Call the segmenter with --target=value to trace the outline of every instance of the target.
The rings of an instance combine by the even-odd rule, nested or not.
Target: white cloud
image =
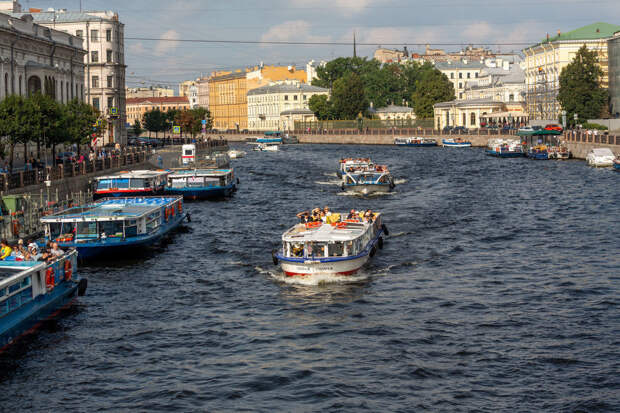
[[[163,56],[175,50],[178,46],[178,42],[174,41],[180,39],[180,36],[178,32],[174,30],[168,30],[159,37],[163,40],[158,41],[155,47],[154,54],[157,56]]]
[[[312,27],[309,22],[302,20],[295,20],[293,21],[288,21],[271,28],[261,36],[261,41],[287,41],[310,42],[327,42],[331,40],[331,36],[323,36],[312,34]]]
[[[321,8],[326,9],[326,12],[333,11],[343,15],[348,16],[362,12],[364,10],[370,6],[385,2],[388,0],[292,0],[291,2],[295,7],[317,9]]]

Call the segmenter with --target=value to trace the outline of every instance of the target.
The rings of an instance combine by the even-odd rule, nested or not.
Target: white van
[[[192,163],[195,163],[196,149],[195,145],[193,144],[185,144],[187,145],[182,145],[182,164],[185,165]]]

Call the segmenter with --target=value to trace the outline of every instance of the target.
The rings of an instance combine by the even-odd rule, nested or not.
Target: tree
[[[598,63],[598,59],[595,51],[589,51],[584,44],[578,51],[573,61],[562,69],[559,80],[560,86],[558,96],[558,100],[562,107],[567,113],[567,119],[571,125],[574,125],[574,114],[577,114],[580,121],[584,122],[590,119],[599,117],[605,109],[608,101],[608,91],[600,86],[600,81],[604,73]]]
[[[155,132],[157,138],[158,131],[166,131],[168,127],[167,120],[167,116],[162,112],[156,108],[150,111],[149,111],[144,114],[144,128],[150,132]]]
[[[55,123],[59,121],[61,114],[61,105],[51,97],[47,95],[43,95],[40,93],[35,93],[30,98],[39,114],[39,134],[34,137],[37,145],[37,158],[41,158],[41,144],[46,144],[46,141],[51,129],[56,127]]]
[[[360,113],[363,115],[367,112],[368,106],[368,101],[365,94],[362,79],[355,73],[350,73],[335,81],[333,85],[332,95],[330,100],[333,107],[334,114],[340,119],[356,119]]]
[[[14,152],[16,144],[30,141],[31,137],[39,134],[39,115],[32,101],[21,96],[15,95],[11,95],[0,102],[0,136],[6,136],[9,147],[9,172],[13,169]]]
[[[143,131],[140,120],[138,119],[136,119],[132,127],[133,134],[138,137],[143,133]]]
[[[454,89],[453,85],[446,76],[436,69],[433,68],[424,70],[421,76],[416,82],[415,92],[411,95],[414,103],[414,111],[418,119],[429,118],[434,118],[434,110],[433,105],[440,102],[450,101],[455,99]]]
[[[366,58],[354,57],[340,57],[329,62],[323,66],[319,66],[317,69],[317,77],[312,81],[312,85],[327,88],[332,88],[335,82],[346,75],[354,73],[360,76],[379,70],[381,65],[377,60],[373,59],[367,60]]]
[[[190,110],[183,110],[177,114],[175,120],[175,124],[181,127],[182,134],[188,132],[193,135],[193,131],[196,120]]]
[[[308,102],[310,110],[314,112],[315,115],[318,120],[327,120],[333,117],[333,107],[328,99],[328,95],[313,95]]]
[[[98,123],[95,132],[99,135],[105,131],[107,124],[104,119],[99,119],[99,113],[95,108],[88,104],[81,102],[77,99],[72,99],[66,106],[66,142],[78,145],[78,154],[80,151],[80,145],[90,143],[90,136],[93,132],[93,125]]]

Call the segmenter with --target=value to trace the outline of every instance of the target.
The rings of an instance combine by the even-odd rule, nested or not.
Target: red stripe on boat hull
[[[285,271],[285,275],[289,277],[296,276],[304,276],[317,275],[315,274],[305,273],[301,273],[289,272]],[[350,271],[333,273],[333,275],[342,275],[346,276],[355,274],[359,269],[360,268]]]

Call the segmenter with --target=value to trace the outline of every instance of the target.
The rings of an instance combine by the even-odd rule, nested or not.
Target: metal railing
[[[570,130],[564,132],[564,137],[567,142],[586,143],[606,144],[611,145],[620,145],[620,136],[616,135],[611,135],[607,133],[596,133],[592,131]]]

